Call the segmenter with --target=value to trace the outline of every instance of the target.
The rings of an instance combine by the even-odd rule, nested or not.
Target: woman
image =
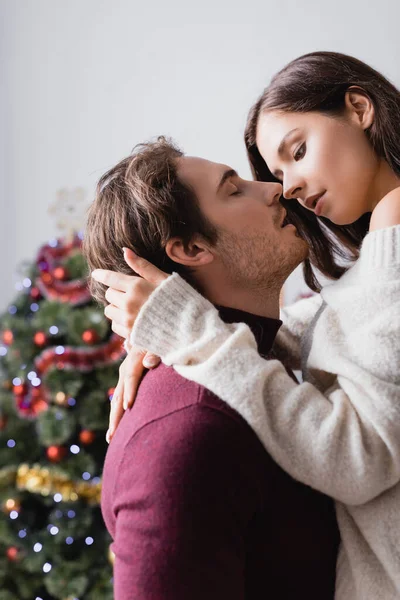
[[[289,357],[291,368],[302,368],[305,382],[298,386],[289,380],[279,361],[265,361],[214,317],[203,298],[185,291],[187,284],[175,276],[165,279],[162,273],[131,257],[126,260],[135,271],[149,279],[138,283],[129,320],[130,326],[148,296],[133,330],[130,342],[160,355],[164,362],[171,364],[183,375],[210,389],[234,408],[250,423],[274,459],[293,476],[335,498],[343,546],[338,560],[337,599],[394,599],[400,596],[400,528],[399,521],[400,483],[400,319],[399,308],[400,276],[400,94],[382,75],[355,59],[333,53],[316,53],[298,58],[277,74],[250,113],[245,138],[253,173],[258,180],[282,180],[289,217],[310,244],[310,258],[305,265],[306,280],[315,291],[320,288],[310,265],[336,281],[317,296],[303,301],[284,311],[277,349]],[[177,294],[197,315],[197,338],[176,318],[176,329],[170,331],[162,317],[164,310],[174,314]],[[249,373],[244,386],[236,374],[242,371]],[[211,350],[204,341],[212,331],[214,344]],[[117,404],[124,385],[121,378],[116,390]],[[229,357],[236,348],[236,369]],[[193,341],[201,352],[190,353]],[[118,320],[115,308],[108,315]]]

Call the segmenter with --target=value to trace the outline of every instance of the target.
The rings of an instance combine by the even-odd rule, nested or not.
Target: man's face
[[[203,214],[218,231],[218,240],[211,250],[217,259],[222,261],[233,283],[250,286],[254,289],[277,283],[281,284],[292,271],[308,255],[308,247],[305,241],[298,236],[296,228],[292,225],[282,226],[286,212],[279,200],[282,193],[282,186],[278,183],[267,183],[243,180],[230,167],[195,157],[183,157],[178,160],[178,175],[181,181],[192,189],[196,196]]]

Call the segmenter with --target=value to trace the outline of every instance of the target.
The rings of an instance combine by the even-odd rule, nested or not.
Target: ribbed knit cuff
[[[361,249],[359,261],[361,271],[368,271],[381,268],[400,267],[400,225],[376,230],[371,232],[364,238]]]
[[[210,312],[217,313],[215,307],[183,279],[175,273],[160,284],[141,308],[132,330],[130,340],[133,345],[158,355],[163,359],[169,354],[189,344],[201,336],[198,326],[200,322],[204,323],[204,319],[198,319],[199,315]]]

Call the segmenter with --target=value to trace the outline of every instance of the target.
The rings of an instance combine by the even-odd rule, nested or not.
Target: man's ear
[[[367,130],[373,124],[375,116],[375,112],[373,104],[369,97],[361,88],[353,86],[348,89],[345,95],[345,105],[347,114],[361,126],[363,130]]]
[[[207,243],[200,237],[194,237],[185,248],[181,238],[176,237],[169,240],[168,241],[165,248],[165,252],[172,261],[193,268],[200,267],[211,263],[215,257]]]

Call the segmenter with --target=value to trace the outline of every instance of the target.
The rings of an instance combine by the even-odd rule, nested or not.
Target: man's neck
[[[203,291],[204,295],[215,305],[222,306],[239,310],[263,317],[275,319],[279,319],[279,302],[280,290],[271,288],[252,290],[240,290],[232,288],[228,288],[224,287],[223,289],[213,290],[207,289]]]

